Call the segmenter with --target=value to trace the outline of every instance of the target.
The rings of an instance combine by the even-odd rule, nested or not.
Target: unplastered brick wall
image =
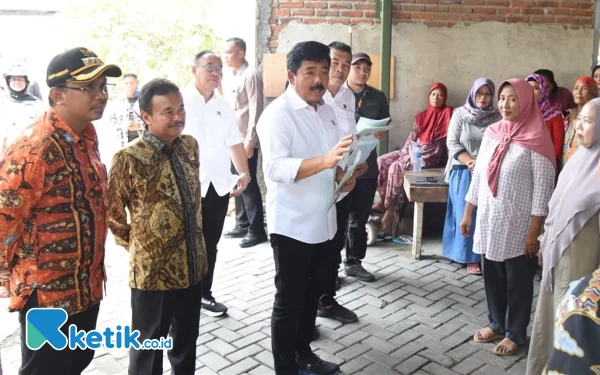
[[[561,25],[570,29],[592,28],[594,23],[594,0],[563,0],[547,1],[525,0],[393,0],[393,23],[422,23],[430,27],[452,27],[458,23],[469,24],[483,22],[506,22]],[[376,24],[382,22],[375,17],[376,0],[301,1],[293,0],[273,0],[271,4],[271,15],[269,22],[271,33],[268,43],[269,50],[274,53],[279,44],[279,34],[290,22],[295,21],[306,24],[343,24],[348,25],[363,24]]]

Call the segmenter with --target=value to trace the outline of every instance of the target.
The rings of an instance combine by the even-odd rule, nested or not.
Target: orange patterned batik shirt
[[[51,108],[33,126],[31,133],[20,138],[8,149],[0,164],[0,270],[7,267],[11,272],[10,285],[11,299],[9,311],[18,311],[22,309],[33,292],[37,289],[37,296],[40,307],[64,308],[70,315],[84,311],[101,300],[106,277],[104,260],[107,231],[107,172],[100,160],[97,137],[94,127],[90,124],[79,137]]]

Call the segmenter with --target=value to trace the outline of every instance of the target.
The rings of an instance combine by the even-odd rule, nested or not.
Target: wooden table
[[[423,213],[424,203],[431,202],[447,202],[448,196],[448,185],[444,179],[444,168],[438,168],[436,169],[424,169],[419,172],[411,171],[406,171],[404,177],[404,187],[407,198],[410,202],[414,202],[413,242],[412,247],[412,254],[415,259],[420,259],[422,247]],[[416,179],[425,177],[435,177],[438,182],[420,182]]]

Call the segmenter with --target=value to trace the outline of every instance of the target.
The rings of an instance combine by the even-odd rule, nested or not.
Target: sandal
[[[488,327],[481,329],[477,331],[473,337],[474,341],[478,343],[487,343],[506,337],[502,334],[498,334],[500,333],[495,332]]]
[[[493,349],[492,353],[499,356],[509,356],[515,354],[519,348],[518,345],[511,340],[507,338],[505,338]]]
[[[482,271],[480,266],[479,263],[469,263],[466,268],[468,273],[474,275],[482,275]]]

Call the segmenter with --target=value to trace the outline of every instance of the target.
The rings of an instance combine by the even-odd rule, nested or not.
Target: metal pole
[[[389,104],[390,96],[390,72],[392,28],[392,4],[393,0],[381,0],[382,5],[381,8],[381,61],[380,86],[387,98]],[[379,156],[388,152],[389,143],[389,135],[385,141],[381,141],[378,147]]]

